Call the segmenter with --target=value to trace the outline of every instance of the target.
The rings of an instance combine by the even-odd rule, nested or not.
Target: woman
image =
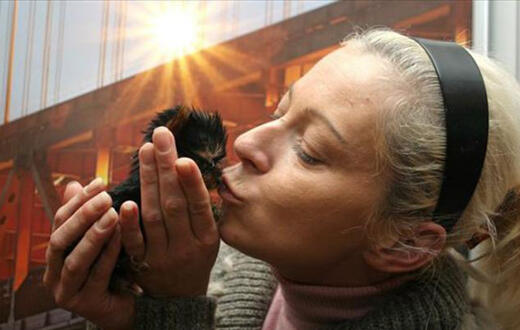
[[[388,30],[379,29],[352,35],[339,48],[322,59],[287,91],[274,114],[274,120],[248,131],[235,140],[234,149],[241,161],[223,172],[227,188],[219,191],[224,201],[224,216],[216,226],[212,218],[208,196],[194,162],[188,159],[176,159],[174,139],[165,128],[154,131],[153,140],[140,148],[143,233],[138,229],[136,204],[126,201],[119,215],[110,207],[111,202],[99,180],[83,188],[77,183],[68,185],[64,197],[65,204],[58,210],[47,254],[48,265],[43,279],[59,304],[106,328],[200,328],[221,327],[279,329],[313,329],[322,327],[348,329],[468,329],[518,329],[518,293],[514,292],[518,261],[520,226],[515,188],[520,182],[520,123],[517,111],[520,100],[520,89],[515,80],[488,59],[472,53],[483,77],[489,105],[489,133],[482,171],[468,204],[451,228],[432,215],[438,202],[444,173],[446,137],[443,96],[433,63],[417,41]],[[122,244],[128,254],[149,265],[135,280],[145,293],[137,298],[128,293],[115,293],[108,290],[108,281]],[[490,232],[491,240],[485,240],[472,251],[492,254],[469,266],[455,249],[472,239],[473,245],[482,241],[481,231]],[[81,239],[72,252],[64,257],[66,247]],[[479,281],[467,281],[466,272]],[[224,242],[218,257],[220,237]]]

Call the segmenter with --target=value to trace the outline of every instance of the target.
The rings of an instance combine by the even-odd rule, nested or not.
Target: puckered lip
[[[221,197],[225,199],[226,199],[225,196],[222,195],[227,192],[228,193],[235,199],[239,202],[243,202],[243,199],[235,193],[233,189],[229,184],[228,178],[224,175],[222,177],[222,185],[219,187],[218,192]]]

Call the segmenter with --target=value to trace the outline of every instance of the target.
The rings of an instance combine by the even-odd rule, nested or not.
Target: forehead
[[[365,163],[365,165],[374,164],[374,150],[377,127],[376,123],[379,108],[382,103],[383,93],[381,84],[385,83],[385,66],[379,57],[362,52],[358,48],[345,46],[331,53],[318,62],[311,70],[294,85],[293,102],[300,103],[300,107],[308,107],[320,112],[328,118],[338,129],[340,133],[354,148],[348,152],[356,155],[356,161]]]
[[[354,45],[347,45],[332,52],[319,61],[300,81],[302,88],[310,87],[317,95],[319,92],[319,99],[326,101],[331,101],[352,103],[369,99],[374,99],[378,96],[378,92],[384,80],[386,67],[380,57],[366,52]]]

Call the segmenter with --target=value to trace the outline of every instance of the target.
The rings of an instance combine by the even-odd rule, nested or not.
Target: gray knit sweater
[[[222,244],[215,266],[212,272],[207,297],[163,299],[155,299],[144,296],[137,298],[135,329],[261,329],[277,284],[268,265],[263,262],[245,255],[226,245]],[[463,271],[459,269],[451,258],[446,256],[441,258],[437,269],[419,274],[412,280],[397,288],[369,313],[360,319],[344,321],[338,324],[324,326],[324,329],[379,329],[400,330],[429,329],[434,330],[461,329],[463,321],[471,314],[471,306],[465,289],[466,277]]]

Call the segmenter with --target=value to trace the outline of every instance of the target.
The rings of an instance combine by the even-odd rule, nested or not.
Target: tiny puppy
[[[227,134],[219,113],[201,111],[194,108],[189,108],[182,105],[178,105],[173,108],[165,110],[159,113],[151,121],[147,129],[142,132],[144,136],[143,143],[152,141],[152,135],[155,128],[161,126],[168,128],[174,134],[178,157],[188,157],[195,161],[201,172],[205,184],[208,189],[216,189],[221,183],[221,163],[226,155]],[[133,156],[130,173],[127,179],[108,192],[112,198],[114,209],[119,213],[120,207],[125,201],[132,200],[139,206],[139,211],[141,205],[138,150]],[[134,261],[123,250],[120,255],[111,279],[111,288],[117,290],[128,286],[128,280],[133,273],[139,271]],[[218,220],[219,212],[217,206],[212,205],[214,216]],[[139,222],[142,229],[141,215]]]

